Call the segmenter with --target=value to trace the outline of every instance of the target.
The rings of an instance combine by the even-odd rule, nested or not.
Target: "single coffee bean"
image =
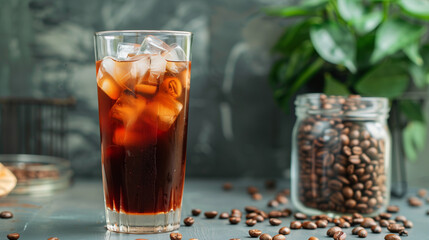
[[[192,226],[193,225],[195,221],[194,218],[190,217],[188,217],[184,219],[184,224],[187,226]]]
[[[195,216],[199,216],[201,212],[201,210],[199,209],[192,209],[192,215]]]
[[[255,220],[258,222],[263,222],[264,221],[264,217],[260,215],[259,215],[255,217]]]
[[[390,224],[389,223],[387,220],[383,219],[381,219],[379,223],[381,227],[386,227]]]
[[[259,215],[260,214],[255,213],[257,212],[254,212],[250,213],[246,215],[246,219],[254,219],[255,217]]]
[[[276,197],[276,201],[280,203],[281,204],[286,204],[288,201],[287,197],[283,195],[277,195]]]
[[[411,220],[405,220],[407,221],[403,222],[405,228],[413,228],[413,222],[409,221]]]
[[[343,221],[345,222],[340,222],[340,225],[339,223],[338,227],[343,228],[350,228],[351,226],[349,222]]]
[[[246,223],[247,226],[253,226],[257,223],[256,219],[247,219],[245,223]]]
[[[286,240],[286,237],[285,236],[281,234],[278,234],[274,236],[273,239],[274,240]]]
[[[269,218],[277,218],[282,217],[282,212],[277,210],[274,210],[268,213]]]
[[[251,195],[259,192],[258,188],[254,186],[250,186],[247,188],[247,192]]]
[[[205,217],[211,219],[216,217],[218,213],[217,211],[206,211],[208,212],[204,212]]]
[[[339,227],[336,226],[331,228],[329,230],[328,228],[327,234],[329,237],[333,237],[336,232],[339,232],[343,230]]]
[[[223,212],[219,215],[219,219],[227,219],[231,216],[226,212]]]
[[[256,201],[262,200],[263,196],[259,193],[255,193],[251,195],[252,199]]]
[[[299,221],[292,221],[290,224],[290,229],[300,229],[302,227],[302,223]]]
[[[408,220],[407,219],[405,216],[399,215],[401,216],[396,216],[395,219],[395,221],[399,222],[403,222],[403,223]]]
[[[233,187],[232,183],[228,182],[227,182],[223,184],[223,190],[228,191],[232,189]]]
[[[249,235],[252,237],[259,237],[262,233],[262,231],[257,229],[253,229],[249,230]]]
[[[302,220],[307,219],[307,215],[303,213],[298,212],[294,214],[295,219],[300,220]]]
[[[182,234],[178,233],[170,233],[170,240],[181,240],[182,238]]]
[[[408,197],[408,202],[410,206],[414,207],[418,207],[422,205],[423,204],[421,200],[416,197],[410,197],[409,199]]]
[[[398,235],[394,234],[386,234],[384,239],[387,240],[401,240],[401,239]]]
[[[391,205],[387,207],[386,211],[389,213],[396,213],[400,211],[398,210],[400,210],[398,206],[394,205]]]
[[[241,218],[237,217],[230,217],[229,220],[230,224],[234,224],[234,225],[239,223],[241,220]]]
[[[408,236],[408,231],[406,230],[401,230],[399,233],[400,236]]]
[[[319,240],[319,238],[313,236],[309,238],[307,239],[309,240]]]
[[[0,218],[4,219],[8,219],[13,217],[13,213],[9,211],[4,211],[0,212]]]
[[[11,233],[7,235],[7,238],[10,240],[18,240],[20,238],[20,234],[16,233]]]
[[[392,215],[393,214],[387,213],[380,213],[379,215],[380,219],[390,219]]]
[[[274,200],[269,201],[267,205],[269,207],[278,207],[279,203],[278,201],[273,199]]]
[[[396,224],[396,221],[391,219],[389,220],[388,221],[388,225],[392,224]]]
[[[417,193],[418,196],[422,198],[426,197],[427,193],[427,190],[425,189],[419,189]]]
[[[279,219],[275,218],[271,218],[270,217],[269,222],[272,226],[277,226],[281,224],[283,222]]]
[[[59,238],[55,237],[52,237],[48,238],[48,240],[61,240]],[[140,239],[143,240],[148,240],[146,239]],[[136,238],[136,240],[137,240],[137,239]]]
[[[316,223],[309,221],[304,221],[302,224],[302,228],[307,229],[312,229],[310,230],[317,229],[317,227]]]
[[[290,234],[291,231],[290,228],[286,227],[283,227],[279,229],[279,234],[287,235]]]
[[[188,240],[198,240],[200,239],[192,238],[190,239]]]
[[[231,238],[233,239],[228,239],[231,240],[242,240],[239,238]]]
[[[378,225],[374,225],[371,227],[371,231],[374,233],[381,233],[382,230],[380,226]]]
[[[400,224],[389,224],[387,228],[389,231],[390,232],[394,233],[398,233],[402,230],[404,230],[404,227]]]
[[[336,232],[333,237],[334,240],[345,240],[347,236],[348,235],[344,232],[341,231],[337,232]]]
[[[260,235],[259,239],[262,240],[272,240],[272,239],[271,235],[265,233],[261,235]]]
[[[366,238],[368,236],[368,232],[364,229],[360,229],[362,230],[358,231],[357,236],[358,234],[358,237],[362,238]]]
[[[316,221],[317,228],[326,228],[328,224],[328,221],[326,220],[321,219]]]
[[[357,226],[359,227],[355,227],[352,231],[352,234],[355,235],[357,235],[360,230],[365,229],[363,227]]]
[[[269,218],[268,214],[266,212],[262,211],[261,211],[256,212],[264,218],[264,219]]]
[[[361,224],[361,226],[365,228],[369,228],[373,226],[374,225],[376,225],[376,222],[371,218],[364,218],[364,220]]]
[[[292,210],[287,208],[285,209],[284,209],[280,212],[282,212],[282,217],[288,217],[292,214]]]
[[[257,207],[253,206],[246,206],[245,209],[246,212],[249,213],[253,213],[259,210]]]
[[[232,209],[231,212],[231,217],[232,215],[241,216],[242,214],[242,212],[238,209]]]

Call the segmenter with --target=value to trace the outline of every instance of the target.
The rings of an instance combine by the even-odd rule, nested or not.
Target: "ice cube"
[[[132,62],[131,75],[131,77],[136,80],[132,82],[134,84],[131,89],[134,89],[135,85],[138,84],[146,82],[147,80],[150,67],[150,56],[148,55],[138,55],[136,56],[131,58]]]
[[[150,144],[156,144],[157,138],[156,132],[155,129],[151,128],[147,125],[143,125],[144,129],[140,131],[137,131],[133,129],[128,129],[120,127],[115,129],[113,137],[113,143],[117,145],[128,147],[138,147]]]
[[[167,94],[162,92],[158,92],[158,93],[147,105],[142,116],[143,116],[145,122],[162,131],[167,131],[175,121],[177,117],[180,113],[183,107],[183,105],[178,101],[172,98]]]
[[[169,45],[168,45],[160,39],[152,35],[148,35],[143,41],[141,45],[140,50],[138,54],[162,54],[170,49]]]
[[[181,96],[182,90],[182,85],[179,79],[175,77],[169,77],[165,78],[160,86],[160,90],[164,93],[174,98],[177,98]]]
[[[135,126],[138,118],[143,112],[146,105],[146,99],[141,96],[135,94],[126,89],[124,93],[123,93],[112,107],[110,113],[112,118],[116,119],[121,121],[126,129],[134,129],[139,126]]]
[[[157,90],[157,86],[156,85],[142,84],[137,84],[135,87],[135,93],[139,94],[143,96],[149,97],[155,94]]]
[[[177,44],[172,44],[170,49],[165,56],[168,62],[167,63],[166,67],[168,71],[177,74],[184,70],[187,66],[187,64],[183,61],[187,61],[187,57],[185,53],[181,47],[176,45]]]
[[[120,60],[125,60],[129,58],[130,57],[135,56],[139,51],[141,46],[140,44],[130,43],[126,43],[122,42],[118,44],[117,49],[117,58]]]
[[[113,78],[110,74],[106,72],[101,68],[100,68],[97,74],[97,84],[102,90],[105,93],[113,100],[114,100],[118,99],[123,89]]]
[[[151,55],[150,58],[150,70],[149,75],[147,81],[150,84],[156,85],[160,83],[164,75],[166,68],[167,60],[166,62],[165,58],[160,55]]]

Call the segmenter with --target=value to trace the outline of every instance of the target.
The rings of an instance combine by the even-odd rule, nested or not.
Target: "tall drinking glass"
[[[108,31],[95,33],[95,48],[101,146],[102,169],[107,228],[111,231],[130,233],[150,233],[171,231],[179,228],[183,188],[185,172],[187,129],[191,63],[191,40],[193,35],[189,32],[167,31]]]

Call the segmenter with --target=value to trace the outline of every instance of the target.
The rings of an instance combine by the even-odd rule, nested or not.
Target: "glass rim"
[[[302,100],[308,99],[312,99],[312,100],[316,99],[317,101],[321,95],[325,95],[324,94],[320,93],[303,93],[305,94],[301,94],[297,95],[295,102],[296,106],[300,104]],[[388,103],[388,98],[384,97],[375,97],[363,96],[359,96],[358,100],[359,99],[361,101],[379,101]],[[332,97],[330,96],[337,97],[343,97],[346,99],[347,99],[347,95],[326,95],[328,97]]]
[[[94,34],[96,37],[109,36],[135,34],[161,34],[177,36],[192,36],[193,34],[192,32],[186,31],[165,30],[110,30],[108,31],[99,31]]]

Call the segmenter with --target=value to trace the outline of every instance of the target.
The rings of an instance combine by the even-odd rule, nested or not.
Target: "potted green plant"
[[[295,19],[292,24],[287,26],[272,50],[278,57],[272,67],[269,80],[274,92],[274,98],[282,108],[288,109],[290,100],[304,85],[318,85],[326,94],[337,95],[359,94],[366,96],[379,96],[391,99],[394,108],[398,110],[406,121],[406,125],[402,127],[403,148],[407,159],[414,160],[425,145],[427,125],[423,110],[422,101],[425,97],[425,90],[429,84],[429,45],[427,40],[429,16],[429,1],[422,0],[303,0],[299,5],[266,9],[268,15]]]

